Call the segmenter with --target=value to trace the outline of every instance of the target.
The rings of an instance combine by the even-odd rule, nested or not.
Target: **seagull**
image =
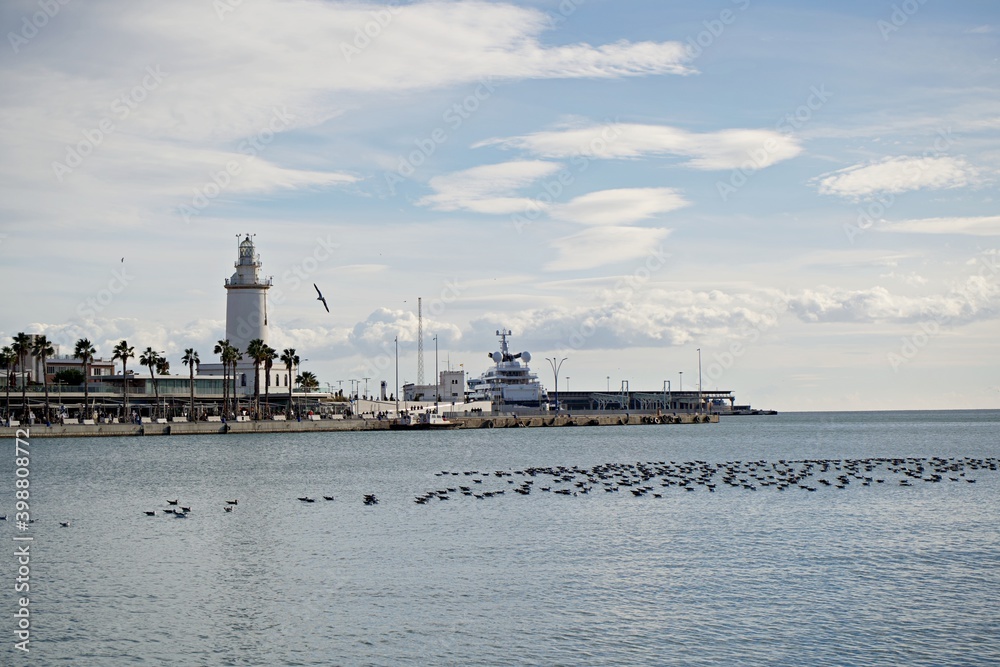
[[[318,295],[317,300],[319,300],[323,303],[324,307],[328,313],[330,312],[326,301],[319,289],[317,285],[314,282],[314,287],[316,290]]]
[[[60,526],[65,527],[70,527],[71,523],[67,521],[65,522],[60,522]]]

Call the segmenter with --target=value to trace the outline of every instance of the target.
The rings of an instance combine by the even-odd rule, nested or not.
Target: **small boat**
[[[417,413],[402,413],[399,418],[390,423],[390,429],[399,430],[449,429],[458,427],[460,423],[450,421],[444,416],[439,414],[436,409]]]

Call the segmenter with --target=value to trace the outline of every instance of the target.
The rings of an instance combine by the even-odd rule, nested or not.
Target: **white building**
[[[237,271],[224,283],[227,293],[227,308],[226,337],[233,346],[245,352],[248,342],[258,338],[268,343],[268,319],[266,294],[272,283],[270,276],[265,278],[260,275],[261,263],[250,234],[248,234],[239,244],[237,261],[234,265]]]
[[[261,275],[261,262],[249,233],[238,244],[238,258],[234,265],[237,270],[224,282],[227,293],[226,326],[226,339],[245,356],[236,367],[236,386],[239,393],[252,393],[254,382],[253,361],[246,354],[248,343],[258,338],[268,343],[268,324],[267,291],[272,285],[272,279]],[[272,373],[274,377],[270,387],[287,386],[287,372],[277,361]],[[222,363],[201,363],[198,370],[201,375],[223,375]],[[263,368],[261,368],[261,392],[267,380]]]
[[[439,373],[439,385],[418,385],[411,383],[403,384],[403,400],[410,401],[435,401],[435,390],[438,395],[436,401],[449,403],[453,402],[460,403],[465,402],[465,375],[464,370],[446,370]]]

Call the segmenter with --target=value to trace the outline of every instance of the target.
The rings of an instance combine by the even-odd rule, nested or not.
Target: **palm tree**
[[[74,350],[74,358],[81,359],[81,363],[84,373],[84,387],[85,393],[84,416],[89,408],[89,365],[93,360],[97,351],[88,339],[82,338],[76,342]]]
[[[264,355],[265,379],[265,412],[269,411],[269,391],[271,375],[274,360],[276,359],[278,355],[275,349],[265,345]]]
[[[12,374],[12,369],[17,359],[17,352],[9,345],[0,349],[0,362],[4,366],[5,370],[6,405],[5,420],[9,419],[10,409],[10,381]]]
[[[134,358],[134,347],[130,347],[126,340],[122,339],[113,349],[112,360],[121,360],[123,367],[123,384],[124,406],[124,416],[128,420],[129,409],[127,385],[128,381],[127,368],[127,362],[129,358]]]
[[[259,391],[260,369],[261,365],[264,361],[264,351],[266,344],[262,339],[257,338],[249,341],[246,352],[247,356],[253,361],[254,369],[254,396],[255,412],[259,415]]]
[[[18,365],[21,377],[22,395],[22,418],[26,423],[28,413],[26,394],[27,377],[25,373],[25,368],[27,365],[27,357],[31,354],[32,344],[32,337],[24,332],[19,332],[14,338],[14,343],[13,348],[18,357]]]
[[[189,367],[189,382],[190,398],[189,421],[196,421],[194,414],[194,376],[195,368],[200,362],[198,353],[192,348],[187,348],[182,357],[182,362]]]
[[[319,382],[314,373],[307,371],[305,371],[296,378],[297,383],[301,385],[306,391],[316,390],[319,386]]]
[[[150,346],[145,351],[141,353],[139,360],[140,365],[148,366],[154,390],[155,403],[157,409],[159,404],[158,397],[158,389],[156,380],[154,374],[154,370],[162,362],[158,352],[154,351]],[[156,413],[154,408],[153,414]]]
[[[290,413],[292,402],[292,369],[298,365],[300,361],[299,357],[296,353],[295,348],[285,348],[279,360],[284,363],[287,371],[287,381],[289,398],[286,412]]]
[[[212,353],[219,355],[222,363],[224,372],[223,387],[223,400],[222,411],[223,415],[228,414],[227,408],[228,406],[228,363],[226,354],[226,350],[230,347],[229,339],[224,339],[218,341]]]
[[[50,421],[50,414],[49,396],[47,376],[47,366],[46,362],[47,357],[56,353],[52,344],[45,335],[39,335],[34,338],[32,349],[32,354],[41,359],[42,369],[42,373],[45,396],[45,409],[44,418],[46,422]]]
[[[231,397],[233,415],[237,413],[239,409],[239,401],[236,386],[236,374],[238,362],[244,358],[240,350],[234,346],[228,344],[225,354],[224,363],[228,363],[231,367],[232,390]]]

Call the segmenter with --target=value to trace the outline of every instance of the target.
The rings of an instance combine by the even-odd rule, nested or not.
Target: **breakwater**
[[[131,424],[114,423],[30,425],[31,438],[153,436],[207,434],[296,433],[311,432],[360,431],[389,430],[392,420],[348,418],[293,421],[270,420],[217,422],[179,422]],[[665,415],[626,413],[526,416],[503,415],[459,416],[450,419],[458,429],[544,427],[555,427],[633,425],[657,426],[683,424],[717,423],[720,417],[715,414],[687,414]],[[0,427],[0,438],[15,437],[17,431],[23,427]]]

